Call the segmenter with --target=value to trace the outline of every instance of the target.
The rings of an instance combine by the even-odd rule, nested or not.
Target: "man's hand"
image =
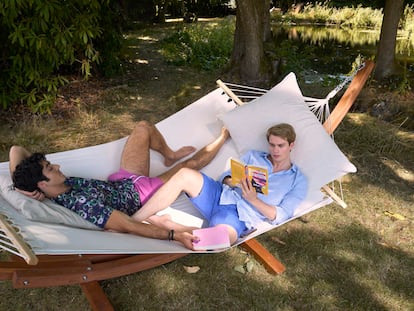
[[[15,188],[16,191],[28,197],[39,201],[43,201],[45,198],[45,196],[43,192],[36,190],[31,192],[18,189],[19,188]]]
[[[18,165],[25,159],[31,156],[31,152],[30,152],[26,149],[24,147],[18,146],[13,146],[10,148],[9,155],[9,164],[10,174],[12,175],[14,172],[17,166]]]
[[[193,242],[198,241],[198,238],[191,234],[187,232],[175,232],[174,235],[174,240],[181,242],[187,249],[193,250]]]
[[[251,183],[246,179],[241,182],[242,194],[243,198],[256,208],[259,212],[267,218],[272,221],[276,218],[276,210],[275,206],[270,205],[266,203],[259,198],[257,196],[256,190]]]
[[[256,190],[252,185],[247,179],[245,179],[241,181],[241,183],[242,195],[244,199],[253,204],[253,202],[257,199],[257,195]]]

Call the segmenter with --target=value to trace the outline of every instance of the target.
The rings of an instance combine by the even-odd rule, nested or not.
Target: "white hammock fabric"
[[[0,213],[8,217],[13,226],[18,228],[20,234],[37,255],[46,254],[106,254],[189,253],[193,252],[176,243],[140,237],[133,235],[75,228],[63,225],[30,221],[16,211],[13,207],[4,197],[0,195]],[[170,146],[175,149],[185,145],[191,145],[200,148],[212,141],[220,132],[223,123],[217,118],[237,107],[221,89],[217,89],[178,112],[157,124],[158,129],[162,132]],[[74,176],[103,179],[119,168],[121,154],[126,137],[106,144],[51,154],[46,157],[53,163],[59,163],[66,176]],[[185,196],[181,196],[175,203],[164,211],[172,216],[174,220],[183,224],[201,227],[205,225],[204,221]],[[235,144],[231,138],[225,144],[212,163],[201,171],[216,179],[225,170],[229,158],[240,156]],[[328,204],[332,202],[331,197],[323,197],[320,192],[310,193],[307,198],[298,208],[292,220]],[[151,176],[157,176],[166,169],[159,154],[151,152]],[[257,231],[245,238],[239,240],[239,244],[248,239],[255,237],[275,227],[267,223],[263,223],[257,227]],[[8,162],[2,162],[0,166],[0,177],[9,175]]]

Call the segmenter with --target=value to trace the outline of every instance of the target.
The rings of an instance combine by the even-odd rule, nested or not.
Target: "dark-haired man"
[[[186,247],[191,249],[194,236],[187,232],[188,228],[172,222],[169,218],[152,215],[146,219],[150,224],[137,221],[130,217],[167,181],[181,168],[188,167],[197,170],[208,164],[214,157],[229,136],[228,131],[223,128],[219,137],[210,144],[200,150],[190,158],[181,162],[177,162],[195,151],[194,147],[186,146],[174,151],[167,144],[164,138],[155,126],[146,121],[142,121],[137,124],[128,139],[121,156],[120,170],[109,176],[108,181],[71,177],[67,178],[60,170],[60,166],[49,162],[44,155],[36,153],[32,154],[24,148],[19,146],[13,146],[10,150],[10,171],[15,187],[23,191],[32,197],[39,198],[43,195],[75,212],[96,225],[104,229],[130,233],[147,237],[161,239],[174,239],[181,242]],[[168,171],[156,177],[149,177],[150,149],[157,151],[163,155],[166,166],[173,166]]]

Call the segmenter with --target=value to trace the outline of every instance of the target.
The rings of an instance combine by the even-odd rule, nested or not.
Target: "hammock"
[[[10,253],[11,262],[0,262],[0,279],[13,281],[13,287],[20,288],[80,284],[93,309],[111,309],[111,305],[100,287],[98,281],[149,269],[169,262],[193,252],[176,243],[146,238],[128,234],[115,233],[98,230],[78,219],[70,220],[50,208],[38,207],[38,202],[21,196],[10,188],[10,182],[8,162],[0,163],[0,236],[2,240],[0,247]],[[271,90],[261,93],[247,105],[236,107],[242,101],[225,85],[218,81],[220,87],[156,125],[174,150],[183,145],[191,145],[200,148],[210,142],[218,135],[223,124],[229,129],[232,138],[226,142],[214,160],[201,171],[216,179],[226,169],[229,158],[238,156],[247,149],[266,149],[264,131],[271,125],[281,122],[291,123],[296,129],[298,136],[292,158],[309,179],[309,193],[289,221],[335,201],[345,207],[344,202],[325,185],[349,172],[354,172],[355,168],[334,144],[327,133],[331,134],[347,113],[372,71],[374,64],[369,61],[356,75],[335,109],[324,123],[325,131],[316,118],[305,105],[303,96],[292,73]],[[119,168],[121,153],[126,137],[110,143],[47,155],[49,161],[60,164],[65,175],[103,179]],[[281,273],[286,268],[253,238],[284,223],[273,226],[268,223],[259,224],[255,232],[235,243],[254,253],[270,272]],[[181,197],[163,212],[172,215],[172,219],[183,224],[202,227],[206,225],[203,219],[185,197]],[[151,152],[151,176],[158,175],[166,169],[159,154]],[[309,140],[306,135],[318,135],[310,144],[306,145]],[[36,204],[36,215],[29,215]],[[313,153],[318,162],[308,158]],[[329,195],[321,192],[322,187]],[[319,148],[319,151],[308,148]]]

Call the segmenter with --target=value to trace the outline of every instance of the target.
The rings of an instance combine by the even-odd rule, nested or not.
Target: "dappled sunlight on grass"
[[[146,36],[138,36],[137,39],[144,41],[148,41],[155,42],[159,40],[157,39],[152,37]],[[138,45],[137,47],[139,47]]]
[[[371,185],[393,196],[398,195],[403,202],[413,202],[413,183],[411,180],[411,175],[414,170],[413,153],[414,155],[414,135],[397,127],[372,117],[367,114],[351,113],[341,125],[338,130],[335,137],[337,143],[340,147],[351,159],[358,169],[356,176],[365,187]],[[372,193],[367,190],[366,193]],[[358,191],[361,189],[354,189]]]
[[[296,289],[291,293],[291,299],[306,309],[320,309],[326,307],[335,309],[348,308],[352,305],[359,310],[363,304],[365,309],[381,310],[389,308],[393,310],[407,310],[412,302],[409,301],[413,272],[410,267],[414,262],[413,256],[403,250],[388,248],[383,246],[379,235],[364,226],[356,224],[345,224],[339,225],[335,223],[338,217],[348,217],[352,219],[358,212],[357,207],[351,210],[334,208],[330,214],[331,222],[323,225],[323,230],[314,230],[321,226],[321,218],[326,218],[326,210],[316,212],[308,223],[293,222],[279,231],[278,236],[286,242],[286,246],[277,248],[279,253],[287,267],[286,273]],[[262,237],[269,249],[275,248],[269,242],[268,237]],[[320,300],[322,295],[329,295],[328,301]],[[382,295],[387,292],[387,299],[379,299]],[[396,274],[401,276],[395,279]],[[364,214],[364,210],[359,213]],[[329,301],[329,305],[324,304]]]
[[[408,182],[413,183],[414,183],[414,171],[413,171],[408,168],[402,166],[401,164],[394,160],[386,159],[388,158],[384,158],[380,160],[384,165],[388,167],[400,178]]]
[[[148,60],[140,59],[134,59],[134,62],[140,64],[149,64],[149,61]]]

